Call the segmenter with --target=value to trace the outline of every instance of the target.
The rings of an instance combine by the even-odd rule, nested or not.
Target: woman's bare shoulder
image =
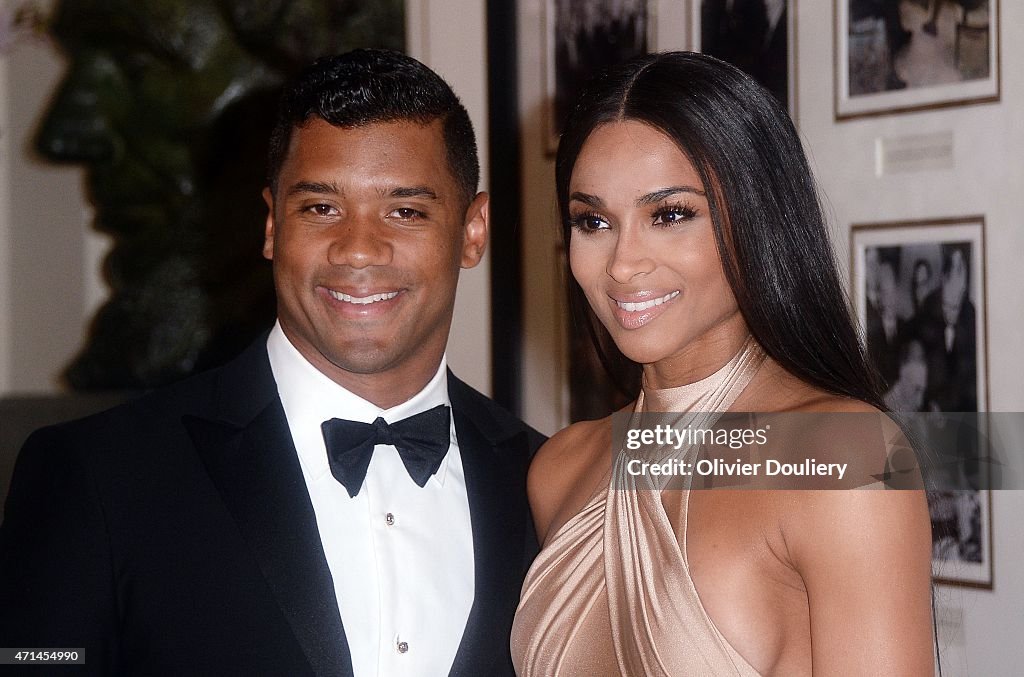
[[[577,422],[559,431],[540,447],[534,459],[531,468],[531,474],[553,465],[559,465],[577,459],[590,448],[592,442],[599,439],[606,431],[610,431],[610,417],[598,420]]]
[[[830,393],[808,386],[808,390],[804,399],[789,410],[796,412],[812,413],[816,412],[823,413],[877,414],[884,415],[879,409],[863,401]]]
[[[820,560],[825,553],[841,552],[840,540],[854,549],[903,548],[899,535],[911,531],[919,537],[914,545],[920,548],[929,529],[926,502],[922,491],[885,491],[876,481],[856,481],[857,477],[871,479],[881,477],[892,468],[894,444],[902,438],[900,430],[887,413],[866,402],[828,392],[787,375],[781,376],[783,399],[763,409],[782,415],[777,419],[788,421],[784,431],[792,434],[785,446],[801,458],[813,455],[817,462],[842,463],[852,481],[834,486],[832,490],[778,491],[783,507],[780,511],[780,525],[788,545],[795,551],[804,550],[804,560]],[[828,542],[832,547],[822,549],[821,544]]]
[[[770,412],[874,413],[881,414],[878,409],[863,401],[831,393],[808,383],[790,373],[769,358],[737,403],[735,409],[745,411]]]
[[[530,467],[528,477],[528,493],[538,536],[542,543],[555,522],[563,523],[567,512],[569,517],[580,509],[610,466],[611,416],[602,419],[575,423],[555,434],[539,449]]]

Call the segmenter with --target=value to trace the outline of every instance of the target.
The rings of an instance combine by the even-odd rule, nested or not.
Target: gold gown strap
[[[758,674],[731,647],[707,616],[691,579],[683,550],[656,486],[649,475],[632,475],[626,471],[627,455],[616,454],[606,507],[604,565],[613,637],[621,674],[658,676],[699,674],[748,675]],[[750,337],[739,353],[715,374],[697,383],[658,391],[645,386],[636,411],[657,411],[683,415],[684,423],[700,428],[711,428],[722,412],[729,409],[763,363],[765,354]],[[686,493],[681,524],[685,524]],[[677,453],[687,455],[693,450],[683,450]]]

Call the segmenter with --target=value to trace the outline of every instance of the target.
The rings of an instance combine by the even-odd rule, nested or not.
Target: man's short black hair
[[[278,177],[294,130],[316,116],[337,127],[350,128],[377,123],[410,121],[425,125],[441,119],[448,161],[452,173],[467,205],[476,192],[479,178],[479,166],[474,132],[467,112],[451,88],[441,77],[417,60],[395,51],[380,49],[358,49],[343,54],[319,59],[302,71],[296,79],[286,85],[282,94],[276,123],[270,139],[268,162],[268,179],[272,191],[276,193]]]

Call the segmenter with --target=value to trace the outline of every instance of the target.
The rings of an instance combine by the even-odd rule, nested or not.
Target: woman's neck
[[[665,389],[691,384],[708,377],[720,369],[739,353],[749,335],[749,330],[737,312],[740,321],[713,333],[707,334],[686,346],[678,352],[655,363],[643,365],[643,381],[646,388]]]

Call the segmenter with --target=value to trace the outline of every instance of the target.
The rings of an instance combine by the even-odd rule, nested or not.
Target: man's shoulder
[[[531,455],[547,438],[505,408],[460,379],[449,370],[448,375],[448,389],[453,408],[456,412],[466,415],[492,443],[499,443],[520,435],[525,435],[528,439]]]

